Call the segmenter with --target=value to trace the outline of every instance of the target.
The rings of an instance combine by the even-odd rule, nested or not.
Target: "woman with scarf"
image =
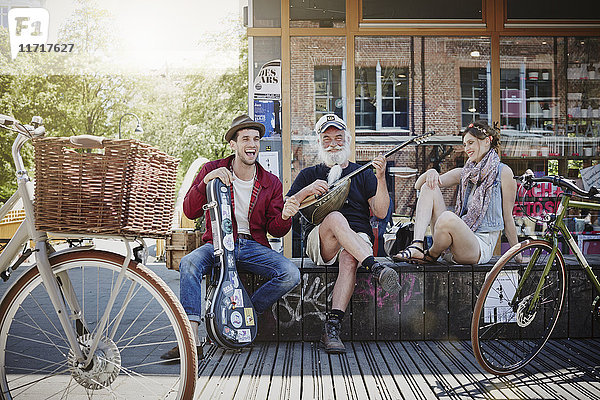
[[[511,168],[501,162],[498,155],[500,144],[500,133],[481,120],[469,125],[463,134],[463,143],[468,160],[463,168],[457,168],[441,175],[434,169],[428,170],[417,179],[415,187],[420,193],[416,206],[414,232],[414,240],[408,247],[393,257],[394,261],[401,261],[413,263],[434,263],[444,251],[444,257],[447,261],[464,264],[483,264],[490,260],[499,237],[503,229],[511,247],[518,242],[516,230],[512,214],[517,187]],[[448,211],[440,189],[458,185],[458,191],[455,212]],[[426,228],[431,224],[434,243],[431,248],[424,250],[424,239]]]

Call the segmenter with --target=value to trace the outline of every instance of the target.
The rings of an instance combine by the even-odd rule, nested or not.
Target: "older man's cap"
[[[234,119],[229,130],[225,133],[224,138],[227,143],[234,138],[236,131],[247,128],[256,129],[259,133],[260,138],[262,138],[265,132],[265,128],[263,124],[255,121],[246,114],[242,114]]]
[[[346,130],[346,124],[341,118],[334,114],[326,114],[320,118],[317,122],[315,126],[315,130],[317,134],[323,133],[328,127],[333,126],[340,130]]]

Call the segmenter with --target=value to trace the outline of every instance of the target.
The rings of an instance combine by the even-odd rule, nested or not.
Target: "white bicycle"
[[[196,346],[186,314],[175,295],[158,276],[133,257],[131,247],[137,237],[121,237],[127,247],[127,257],[115,253],[96,250],[91,245],[56,251],[48,244],[48,233],[36,230],[33,199],[34,187],[24,167],[20,151],[31,138],[44,136],[45,131],[40,117],[34,117],[30,125],[24,125],[10,117],[0,115],[0,126],[17,134],[11,151],[17,172],[18,190],[0,209],[0,221],[21,198],[27,216],[0,254],[0,274],[5,280],[30,254],[34,253],[36,263],[13,282],[0,304],[0,390],[3,398],[61,399],[78,398],[163,398],[192,399],[197,373]],[[181,358],[179,364],[163,364],[160,355],[175,345],[179,346]],[[98,234],[97,238],[116,237]],[[35,243],[35,249],[29,249],[29,243]]]

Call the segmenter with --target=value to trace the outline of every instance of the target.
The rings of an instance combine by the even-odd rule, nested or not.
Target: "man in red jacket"
[[[268,233],[275,237],[282,237],[290,230],[292,222],[291,216],[296,212],[298,205],[294,199],[283,201],[282,185],[278,178],[264,169],[257,161],[260,139],[264,134],[265,129],[263,125],[254,121],[248,115],[241,115],[233,120],[231,127],[223,137],[230,144],[234,154],[226,158],[206,163],[196,177],[184,200],[183,209],[186,216],[191,219],[199,218],[204,212],[202,208],[207,202],[206,191],[207,183],[214,179],[219,179],[227,185],[233,185],[233,229],[236,242],[236,264],[239,269],[270,279],[252,294],[252,302],[256,312],[260,314],[267,310],[280,298],[296,286],[300,280],[300,273],[297,267],[288,259],[270,248],[266,234]],[[211,223],[206,210],[206,232],[203,237],[205,244],[182,258],[179,266],[180,276],[180,299],[190,321],[195,335],[199,358],[202,358],[198,329],[202,312],[201,284],[203,275],[210,271],[215,262]],[[180,358],[176,347],[160,357],[171,360]]]

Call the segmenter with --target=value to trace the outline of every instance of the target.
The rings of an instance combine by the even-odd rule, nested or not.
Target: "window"
[[[460,74],[461,96],[461,121],[463,129],[470,123],[480,119],[488,121],[488,101],[489,97],[488,86],[488,82],[489,76],[486,69],[482,68],[460,68]]]
[[[355,83],[355,91],[356,95],[355,104],[355,123],[356,129],[376,129],[376,99],[377,85],[375,73],[376,73],[375,68],[362,68],[356,68]]]
[[[341,66],[321,66],[315,68],[314,73],[315,95],[315,122],[324,115],[329,113],[333,113],[344,119],[343,106],[343,101],[341,93],[342,86],[341,71]]]
[[[393,128],[408,129],[409,120],[408,115],[408,68],[396,67],[382,68],[378,63],[377,67],[364,68],[360,67],[356,69],[356,78],[355,89],[356,93],[355,106],[355,119],[356,129],[379,130],[386,128]],[[381,100],[376,96],[380,93]]]
[[[382,75],[382,127],[390,127],[408,129],[408,68],[386,68]]]

